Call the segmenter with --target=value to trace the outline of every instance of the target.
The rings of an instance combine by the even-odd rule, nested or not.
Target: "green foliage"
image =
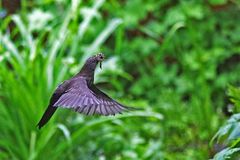
[[[240,104],[240,89],[236,87],[230,86],[229,85],[228,94],[230,98],[230,101],[236,106],[236,110],[237,108],[239,112]]]
[[[217,156],[214,156],[213,160],[223,160],[230,159],[232,154],[236,152],[240,151],[240,148],[227,148],[223,150],[217,154],[215,155]]]
[[[220,152],[215,155],[214,158],[214,159],[219,160],[230,159],[228,158],[235,159],[239,159],[239,155],[238,157],[232,157],[234,156],[233,154],[239,151],[240,151],[239,144],[240,146],[240,113],[232,115],[225,125],[221,127],[215,135],[212,140],[212,144],[216,138],[218,144],[220,142],[224,144],[229,147],[224,149]],[[239,108],[240,106],[240,89],[232,86],[229,86],[228,95],[230,96],[230,100],[232,101],[235,106],[235,107]]]
[[[238,153],[238,114],[233,115],[228,121],[217,133],[212,142],[216,139],[220,142],[226,143],[228,147],[220,152],[214,158],[213,147],[208,145],[214,134],[225,119],[222,109],[229,105],[226,99],[225,91],[229,83],[235,85],[239,84],[239,61],[240,25],[239,2],[221,0],[197,1],[141,0],[121,1],[113,0],[109,1],[99,0],[94,1],[66,0],[37,0],[29,2],[24,0],[20,11],[16,15],[8,16],[1,20],[0,33],[0,153],[0,159],[97,159],[150,159],[205,159],[212,158],[219,159],[229,157],[233,152]],[[35,126],[48,103],[49,98],[57,84],[75,74],[82,65],[85,59],[100,51],[104,53],[108,59],[103,63],[103,70],[97,69],[96,83],[113,97],[130,106],[136,106],[145,110],[114,117],[102,117],[98,116],[90,117],[80,115],[64,109],[59,110],[42,130],[37,130]],[[235,104],[234,113],[239,112],[240,89],[230,86],[228,91],[231,103]],[[7,28],[12,20],[16,25],[11,31]]]

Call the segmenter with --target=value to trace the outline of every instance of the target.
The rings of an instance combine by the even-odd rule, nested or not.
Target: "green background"
[[[155,160],[164,159],[205,160],[211,158],[224,147],[226,143],[210,143],[211,139],[232,113],[236,113],[239,109],[231,104],[226,93],[229,85],[239,86],[240,60],[240,2],[236,0],[184,0],[180,1],[162,0],[105,0],[88,1],[72,0],[33,0],[29,1],[23,0],[20,9],[14,14],[8,15],[8,10],[1,4],[0,47],[0,159],[20,159],[24,160],[41,159],[68,159],[72,160],[81,159],[112,159],[116,160],[127,159],[151,159]],[[45,127],[40,130],[36,129],[36,124],[42,115],[54,90],[60,82],[71,77],[78,72],[86,58],[99,52],[103,52],[106,57],[101,70],[97,67],[95,80],[98,86],[110,96],[124,104],[144,109],[143,110],[110,117],[93,116],[89,117],[64,109],[59,109]]]

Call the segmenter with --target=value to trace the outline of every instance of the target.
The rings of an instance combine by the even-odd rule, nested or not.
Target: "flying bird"
[[[39,129],[45,125],[49,120],[57,109],[58,107],[67,108],[73,109],[74,111],[88,115],[92,115],[96,114],[105,116],[118,114],[124,111],[135,109],[135,108],[125,106],[121,104],[114,100],[97,88],[94,84],[94,75],[95,69],[98,63],[100,63],[100,67],[101,69],[101,64],[104,59],[104,54],[100,53],[87,59],[85,63],[79,73],[78,73],[70,79],[66,80],[59,85],[54,92],[51,98],[48,106],[41,119],[37,125]]]

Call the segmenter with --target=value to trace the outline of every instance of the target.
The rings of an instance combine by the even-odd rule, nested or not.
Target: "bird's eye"
[[[103,61],[104,59],[104,55],[100,53],[96,56],[98,61]]]
[[[105,59],[104,58],[103,55],[100,55],[99,58],[101,60]]]

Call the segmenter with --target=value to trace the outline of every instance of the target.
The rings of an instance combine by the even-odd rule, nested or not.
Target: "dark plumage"
[[[117,102],[101,91],[94,85],[94,72],[96,67],[99,61],[101,68],[101,63],[104,58],[104,54],[100,53],[87,59],[85,63],[80,72],[70,79],[65,81],[58,86],[51,97],[49,105],[41,119],[37,125],[39,129],[47,123],[58,107],[69,108],[73,109],[77,112],[86,114],[87,115],[92,115],[96,114],[108,116],[106,115],[114,115],[130,109],[135,109],[130,107],[127,107]]]

